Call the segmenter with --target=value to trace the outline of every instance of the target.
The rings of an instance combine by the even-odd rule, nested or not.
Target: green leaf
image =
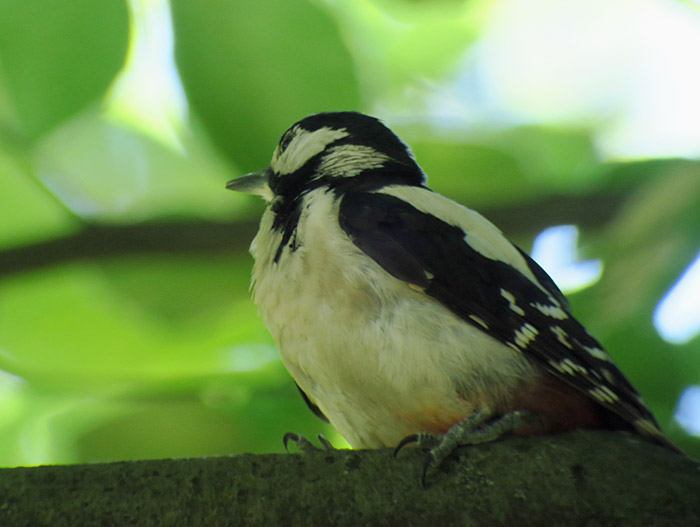
[[[3,0],[0,4],[0,82],[5,83],[21,124],[21,134],[34,139],[61,121],[102,96],[123,63],[127,47],[128,27],[127,9],[124,0],[72,0],[68,2],[52,2],[40,0]]]
[[[0,331],[1,341],[0,368],[44,386],[61,386],[69,390],[103,389],[135,379],[176,379],[228,371],[254,371],[272,360],[268,349],[251,347],[238,349],[233,343],[270,342],[248,293],[248,257],[238,261],[228,258],[210,258],[176,258],[155,259],[149,263],[144,259],[120,259],[102,268],[94,263],[68,265],[38,273],[12,276],[0,282]],[[230,295],[226,303],[226,284],[230,284]]]
[[[5,248],[27,244],[70,233],[79,227],[79,221],[32,175],[29,161],[16,151],[0,148],[0,226],[0,246]]]
[[[683,345],[672,345],[661,338],[653,325],[654,310],[665,294],[696,255],[700,242],[698,226],[700,222],[700,164],[671,161],[655,164],[658,173],[639,179],[636,190],[599,239],[592,242],[589,253],[603,259],[604,271],[600,283],[571,297],[575,315],[603,344],[642,395],[672,439],[683,440],[683,434],[672,422],[672,414],[683,387],[697,384],[700,377],[700,336]]]
[[[438,141],[418,141],[412,143],[413,150],[418,162],[427,175],[429,186],[435,190],[458,201],[466,203],[471,207],[496,204],[501,205],[521,199],[532,192],[522,174],[521,169],[513,157],[495,148],[458,142]]]
[[[96,108],[91,108],[55,129],[37,144],[36,154],[38,171],[45,184],[76,213],[90,219],[128,223],[154,218],[187,216],[214,219],[231,218],[246,202],[225,189],[225,181],[232,178],[232,171],[203,139],[201,135],[185,137],[183,152],[174,151],[153,139],[103,119]]]
[[[235,1],[215,0],[204,3],[176,0],[172,4],[176,41],[176,61],[191,106],[205,125],[216,145],[240,166],[252,170],[266,165],[279,138],[290,125],[309,114],[325,111],[352,110],[359,106],[359,98],[350,55],[342,43],[336,26],[324,12],[304,1],[272,0],[263,2],[252,0]]]

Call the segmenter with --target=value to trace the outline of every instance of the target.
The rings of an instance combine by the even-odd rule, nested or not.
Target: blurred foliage
[[[651,323],[655,306],[698,252],[700,227],[700,164],[676,159],[615,163],[598,160],[589,127],[548,125],[442,128],[410,113],[411,105],[449,78],[478,39],[489,13],[488,2],[340,1],[171,1],[176,63],[190,110],[188,131],[180,135],[181,148],[172,148],[119,122],[104,104],[127,55],[130,12],[121,0],[54,2],[5,0],[0,4],[0,374],[0,465],[8,465],[280,451],[282,434],[292,430],[310,436],[322,432],[339,446],[343,440],[306,410],[250,300],[248,288],[251,260],[246,251],[262,204],[225,191],[223,182],[243,172],[265,166],[280,134],[297,119],[318,111],[350,109],[374,113],[385,119],[413,148],[435,189],[484,212],[526,249],[542,227],[569,222],[580,226],[582,258],[601,258],[606,267],[601,282],[571,297],[575,312],[602,341],[641,392],[673,439],[700,458],[700,445],[673,423],[672,415],[682,389],[700,383],[700,340],[674,346],[661,339]]]
[[[107,0],[100,2],[77,0],[60,6],[50,5],[40,0],[4,0],[0,6],[0,48],[2,52],[3,82],[9,102],[8,115],[3,112],[3,125],[15,125],[19,134],[28,139],[36,139],[62,121],[80,111],[87,102],[99,100],[109,86],[122,63],[127,43],[128,26],[126,5],[120,0]]]

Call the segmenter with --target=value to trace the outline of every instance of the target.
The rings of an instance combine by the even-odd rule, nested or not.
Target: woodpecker
[[[425,176],[408,147],[378,119],[354,111],[314,114],[292,125],[281,137],[268,168],[228,182],[227,188],[263,197],[267,204],[250,250],[254,258],[252,285],[254,301],[307,405],[320,417],[329,421],[353,447],[374,448],[418,443],[430,447],[425,469],[440,463],[456,446],[491,441],[505,434],[531,435],[554,434],[574,429],[629,430],[676,451],[645,403],[599,342],[572,316],[567,300],[545,271],[480,214],[428,189]]]

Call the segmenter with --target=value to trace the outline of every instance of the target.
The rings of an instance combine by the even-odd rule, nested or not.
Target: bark
[[[417,449],[406,449],[394,460],[390,450],[358,451],[343,450],[302,454],[243,455],[215,458],[122,462],[101,464],[0,469],[0,526],[48,526],[272,526],[504,526],[700,526],[700,469],[694,461],[623,432],[577,432],[549,438],[515,438],[489,444],[462,448],[439,469],[430,472],[425,490],[419,483],[423,454]]]

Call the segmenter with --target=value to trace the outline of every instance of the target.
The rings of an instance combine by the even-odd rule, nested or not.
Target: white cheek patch
[[[368,146],[356,145],[342,145],[331,148],[324,157],[318,169],[320,174],[333,174],[341,173],[346,177],[350,177],[364,170],[381,167],[389,158],[385,155]]]
[[[349,135],[346,129],[333,129],[328,127],[324,127],[314,131],[308,131],[300,127],[291,142],[284,152],[280,155],[275,155],[271,163],[271,167],[274,172],[281,175],[291,174],[300,168],[311,158],[324,150],[330,144],[340,139]]]

